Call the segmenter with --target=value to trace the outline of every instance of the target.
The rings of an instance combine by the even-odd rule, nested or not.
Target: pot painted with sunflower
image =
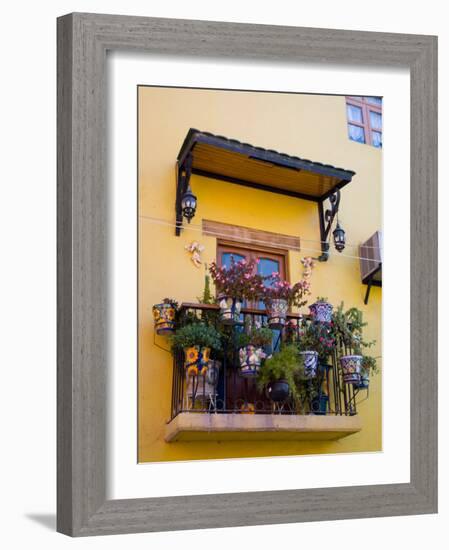
[[[206,375],[208,369],[208,365],[210,360],[210,355],[211,349],[208,347],[201,347],[197,345],[184,348],[184,355],[185,359],[184,364],[188,376]]]
[[[241,376],[249,378],[257,376],[259,372],[261,365],[262,360],[266,358],[266,354],[262,348],[250,344],[240,348],[239,351],[240,371],[239,372]]]
[[[300,352],[301,357],[302,356],[303,360],[304,374],[306,378],[315,378],[317,374],[318,366],[318,352],[308,350]]]
[[[239,321],[242,306],[242,302],[239,299],[227,296],[219,296],[220,317],[221,323],[229,325],[233,325]]]
[[[245,402],[240,406],[240,410],[239,408],[241,414],[255,414],[255,405],[252,403]]]
[[[209,360],[208,367],[204,375],[196,377],[187,375],[187,394],[190,399],[211,400],[216,397],[221,365],[220,361],[214,360]]]
[[[348,355],[340,357],[340,364],[342,371],[343,375],[343,379],[346,384],[359,384],[361,380],[361,372],[363,357],[360,355]]]
[[[176,305],[170,302],[170,303],[163,302],[163,303],[153,305],[152,311],[153,313],[154,324],[155,330],[158,335],[170,334],[174,332],[175,326],[176,309]]]
[[[324,301],[317,301],[309,306],[309,309],[314,321],[321,323],[330,323],[332,320],[333,305],[329,303]]]
[[[270,329],[279,330],[283,329],[286,323],[286,319],[288,311],[288,303],[286,299],[273,299],[266,305],[268,320],[268,325]]]

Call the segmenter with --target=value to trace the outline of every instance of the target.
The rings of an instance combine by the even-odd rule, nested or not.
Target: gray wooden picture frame
[[[58,418],[58,439],[57,530],[66,534],[76,536],[237,526],[432,513],[437,512],[437,37],[430,36],[287,27],[75,13],[58,18]],[[106,431],[107,331],[108,314],[107,297],[108,191],[106,173],[106,54],[107,50],[116,50],[235,59],[248,58],[277,61],[300,61],[409,67],[411,75],[411,331],[411,483],[332,488],[117,500],[106,500]]]

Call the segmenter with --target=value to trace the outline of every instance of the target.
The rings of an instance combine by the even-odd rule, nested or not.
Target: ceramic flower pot
[[[306,378],[312,378],[316,377],[318,368],[318,353],[315,351],[304,351],[299,353],[303,359],[304,373]]]
[[[355,386],[359,389],[368,389],[370,380],[369,370],[363,369],[361,371],[361,375],[360,382]]]
[[[255,408],[254,404],[250,403],[245,403],[240,406],[240,413],[243,414],[255,414]]]
[[[210,348],[206,347],[194,346],[184,348],[184,352],[185,360],[184,365],[186,369],[188,376],[192,376],[203,375],[203,376],[207,373],[210,356]]]
[[[192,376],[187,376],[187,394],[189,398],[202,399],[211,399],[215,397],[217,392],[217,388],[221,363],[218,361],[210,360],[206,371],[204,375]]]
[[[313,399],[311,403],[311,411],[313,414],[320,415],[324,415],[328,413],[329,398],[326,394],[322,394],[322,395]]]
[[[223,324],[233,325],[239,321],[240,314],[242,306],[242,302],[235,298],[223,296],[219,298],[220,315],[220,319]]]
[[[289,396],[290,392],[290,388],[288,382],[284,380],[278,380],[274,382],[270,382],[267,386],[266,392],[268,397],[274,402],[278,402],[285,401]]]
[[[155,330],[158,335],[170,334],[174,331],[175,327],[175,321],[176,309],[174,305],[170,303],[163,303],[159,304],[154,304],[152,310],[153,314],[154,324]]]
[[[257,347],[251,344],[240,348],[239,350],[240,372],[239,370],[241,376],[249,378],[257,376],[259,372],[262,360],[267,356],[264,351],[261,347]]]
[[[332,317],[333,307],[331,303],[325,302],[316,302],[310,305],[309,309],[314,321],[322,323],[329,323],[332,321]]]
[[[267,307],[268,324],[271,329],[278,330],[282,330],[286,323],[286,318],[288,311],[288,304],[287,300],[283,299],[273,299]]]
[[[342,370],[344,383],[349,384],[359,384],[361,380],[361,369],[363,358],[361,355],[348,355],[340,357],[340,365]]]

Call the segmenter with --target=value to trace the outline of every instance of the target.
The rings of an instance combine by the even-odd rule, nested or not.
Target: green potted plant
[[[253,327],[249,332],[241,334],[239,345],[239,349],[240,375],[244,377],[253,377],[257,375],[261,366],[262,361],[267,356],[265,348],[271,344],[273,336],[272,331],[266,327]]]
[[[207,305],[216,303],[215,302],[215,300],[212,294],[210,287],[210,277],[207,270],[207,265],[205,265],[205,269],[204,286],[202,295],[199,297],[197,297],[198,302],[203,304],[207,304]]]
[[[161,303],[153,305],[152,309],[154,322],[154,327],[157,334],[159,335],[172,334],[175,328],[176,317],[178,310],[178,303],[174,300],[170,298],[164,298]]]
[[[257,384],[260,391],[265,389],[268,397],[275,402],[285,401],[291,395],[296,400],[301,400],[301,394],[297,386],[297,380],[303,378],[301,357],[297,346],[293,344],[289,344],[282,347],[280,351],[267,358],[259,371]]]
[[[378,357],[366,356],[368,355],[363,355],[362,363],[361,368],[361,378],[359,383],[355,386],[359,389],[369,389],[370,376],[379,372],[377,361]]]
[[[244,258],[237,263],[231,255],[231,262],[229,267],[224,266],[218,267],[215,262],[211,263],[209,270],[217,291],[218,301],[220,308],[221,321],[225,324],[234,324],[238,322],[243,301],[247,300],[251,301],[255,301],[261,298],[264,287],[264,277],[256,273],[256,261],[247,262]]]
[[[184,365],[188,375],[206,374],[210,358],[211,350],[218,351],[222,346],[220,333],[212,326],[201,323],[192,323],[180,328],[171,338],[171,344],[174,351],[179,350],[183,350],[185,360]]]
[[[332,320],[333,305],[329,303],[327,297],[318,296],[314,303],[309,306],[310,312],[314,321],[321,323],[330,323]]]
[[[288,311],[293,306],[300,307],[306,304],[307,300],[303,298],[309,293],[310,284],[308,280],[303,279],[292,285],[287,280],[282,280],[279,274],[275,272],[265,280],[265,286],[263,290],[263,299],[267,312],[269,327],[276,330],[280,330],[284,328]]]
[[[373,372],[375,372],[377,365],[376,359],[365,355],[363,350],[374,345],[376,341],[365,341],[363,337],[363,332],[364,328],[367,324],[363,319],[363,312],[357,308],[353,307],[345,311],[343,301],[333,315],[333,330],[335,337],[340,345],[353,350],[353,353],[341,356],[339,360],[343,375],[343,379],[346,384],[352,384],[356,387],[368,387],[369,381],[369,369],[374,366]],[[362,372],[365,376],[365,381],[362,385]]]
[[[202,295],[197,297],[198,303],[208,305],[213,305],[217,302],[211,291],[210,282],[210,276],[208,272],[208,268],[206,264],[205,267],[204,285]],[[198,312],[196,312],[194,316],[202,322],[209,324],[216,327],[220,317],[220,313],[215,309],[203,308],[198,317]],[[194,323],[196,319],[192,319]]]
[[[326,365],[328,361],[329,356],[333,351],[335,347],[335,340],[333,334],[331,325],[314,321],[304,320],[301,326],[300,334],[298,344],[299,349],[304,361],[304,369],[308,378],[314,378],[317,373],[319,364]]]

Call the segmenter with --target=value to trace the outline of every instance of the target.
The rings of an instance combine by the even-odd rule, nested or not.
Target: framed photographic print
[[[436,37],[85,14],[71,14],[58,21],[58,530],[73,536],[295,522],[436,512],[437,503],[436,232]]]

